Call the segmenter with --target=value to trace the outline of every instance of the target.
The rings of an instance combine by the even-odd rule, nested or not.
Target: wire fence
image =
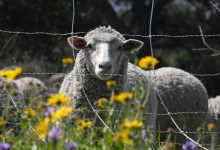
[[[219,53],[219,50],[214,49],[208,45],[205,41],[205,38],[214,37],[220,37],[220,34],[207,34],[207,35],[202,33],[202,29],[200,28],[200,34],[177,35],[155,35],[151,34],[151,25],[153,17],[153,15],[154,1],[152,1],[151,13],[149,31],[149,35],[140,35],[122,34],[125,35],[123,36],[148,38],[150,40],[151,54],[153,58],[154,54],[152,42],[152,38],[196,38],[202,38],[204,45],[208,48],[206,49],[212,50],[218,53]],[[212,146],[209,144],[200,144],[195,141],[188,136],[188,134],[198,134],[198,132],[194,131],[185,131],[179,128],[179,126],[178,126],[173,118],[174,115],[187,114],[193,115],[202,114],[206,114],[215,115],[209,112],[170,112],[166,107],[164,103],[162,98],[161,98],[157,88],[156,89],[160,100],[167,112],[162,114],[154,113],[146,113],[149,115],[165,116],[169,116],[179,131],[173,131],[173,133],[178,134],[184,135],[187,138],[192,141],[200,147],[204,149],[208,149],[203,146]],[[73,32],[74,24],[74,14],[75,16],[74,0],[73,1],[73,12],[72,27],[72,31],[69,33],[62,33],[40,32],[30,32],[12,31],[1,29],[0,28],[0,33],[8,34],[21,35],[35,35],[56,36],[69,36],[84,35],[88,33],[86,32]],[[52,72],[54,73],[46,72],[23,72],[22,75],[28,75],[32,76],[41,75],[50,75],[63,74],[68,75],[65,73],[60,73]],[[91,111],[87,110],[88,111],[94,113],[100,120],[107,129],[113,134],[115,134],[114,133],[103,120],[96,112],[97,112],[90,102],[91,101],[87,98],[86,98],[92,110]],[[208,73],[204,74],[198,74],[190,73],[190,75],[192,75],[200,77],[211,77],[220,76],[220,71],[219,73],[215,73],[211,74]],[[14,104],[9,108],[15,108],[18,110],[26,108],[35,108],[36,110],[36,106],[19,106],[13,103]],[[211,132],[207,131],[202,132],[205,134],[209,134],[213,133],[220,134],[220,132],[216,131]],[[84,74],[86,75],[79,74],[75,74],[75,76],[91,76],[91,74]],[[214,3],[210,1],[210,2],[216,10],[220,12],[218,7],[216,7]],[[168,131],[156,131],[154,132],[161,133],[168,133]],[[12,124],[16,125],[19,123],[13,122],[7,122],[8,124]],[[122,76],[126,77],[127,76],[117,74],[117,76]],[[181,145],[182,145],[182,143],[176,143],[174,144]],[[85,96],[87,97],[86,91],[84,91]],[[0,106],[0,108],[4,108],[6,106]],[[2,97],[7,96],[5,95],[1,95]],[[100,111],[106,111],[104,110],[97,110]],[[33,131],[34,129],[30,126]],[[118,110],[113,110],[116,111],[120,111]],[[154,71],[154,75],[155,77],[155,73]],[[199,49],[194,49],[197,50]],[[13,102],[13,98],[12,101]]]

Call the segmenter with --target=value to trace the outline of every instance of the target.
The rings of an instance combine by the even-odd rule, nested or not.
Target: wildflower
[[[98,107],[102,108],[103,109],[107,108],[106,107],[106,105],[108,101],[106,98],[100,98],[97,102]]]
[[[17,92],[15,88],[14,88],[10,90],[9,93],[10,96],[15,96]]]
[[[117,143],[121,141],[123,141],[123,143],[127,146],[132,144],[132,142],[129,136],[129,130],[127,129],[125,130],[123,130],[117,133],[116,134],[114,138],[114,142]]]
[[[11,144],[7,143],[0,143],[0,150],[10,150],[11,148]]]
[[[170,142],[166,142],[163,146],[162,149],[165,150],[175,150],[176,149],[176,145],[174,143]]]
[[[0,139],[4,138],[4,135],[2,134],[0,134]]]
[[[214,129],[215,128],[215,124],[211,123],[208,123],[207,126],[208,130],[210,131]]]
[[[66,104],[70,102],[70,100],[67,96],[66,97],[64,93],[57,93],[59,94],[55,94],[51,95],[49,99],[48,100],[47,104],[50,106],[62,105]]]
[[[141,110],[144,110],[144,105],[142,105],[138,108]]]
[[[4,87],[8,89],[12,87],[12,86],[10,82],[6,82],[4,86]],[[0,76],[1,76],[1,75],[0,74]]]
[[[73,63],[73,59],[70,57],[66,57],[68,58],[64,58],[63,57],[62,62],[64,65],[69,65]]]
[[[174,131],[174,129],[172,128],[168,128],[167,131],[169,133],[173,133]]]
[[[90,128],[92,124],[92,121],[88,121],[80,120],[79,123],[79,125],[76,130],[84,133],[85,131],[86,130]]]
[[[43,102],[39,102],[37,106],[38,110],[40,110],[41,111],[44,107],[44,103]]]
[[[197,149],[197,145],[191,141],[187,141],[186,143],[182,145],[182,150],[196,150]]]
[[[73,108],[71,107],[62,107],[58,109],[57,110],[52,112],[51,115],[51,121],[52,123],[62,118],[64,118],[68,116],[73,110]]]
[[[121,93],[119,94],[114,96],[114,100],[117,101],[122,102],[120,103],[124,103],[129,100],[133,97],[133,94],[131,93]]]
[[[197,132],[204,132],[204,128],[202,127],[198,127],[197,130]]]
[[[45,139],[47,135],[49,123],[49,118],[47,118],[49,117],[45,118],[39,122],[39,123],[35,128],[36,132],[39,136],[40,138]]]
[[[138,66],[144,69],[154,69],[154,67],[160,62],[155,58],[154,58],[151,56],[147,56],[145,57],[140,59],[138,63]]]
[[[28,118],[32,118],[36,116],[36,113],[34,109],[32,108],[29,108],[25,109],[24,113],[26,114]]]
[[[61,134],[62,136],[63,131],[56,128],[52,128],[48,133],[47,136],[48,134],[48,138],[50,138],[53,142],[54,143],[58,142],[60,137]]]
[[[77,144],[74,142],[70,142],[72,143],[66,143],[65,146],[67,150],[75,150],[77,148]]]
[[[4,118],[2,117],[0,117],[0,128],[2,128],[5,124]]]
[[[120,124],[122,125],[119,125],[123,128],[141,128],[143,125],[143,123],[136,120],[130,122],[128,121],[126,121]]]
[[[60,82],[54,82],[53,85],[55,88],[60,88],[61,84]]]
[[[22,70],[22,68],[21,67],[17,67],[13,70],[0,70],[0,76],[5,77],[7,81],[11,81],[15,79],[17,76],[21,74]]]
[[[45,114],[46,117],[50,117],[52,112],[53,112],[57,109],[55,107],[49,106],[51,107],[47,107]]]
[[[108,80],[106,83],[106,85],[108,88],[112,88],[116,85],[116,81],[114,80]]]

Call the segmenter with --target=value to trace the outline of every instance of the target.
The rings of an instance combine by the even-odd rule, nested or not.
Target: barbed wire
[[[30,32],[14,31],[0,29],[0,34],[1,32],[4,33],[12,34],[29,35],[42,35],[59,36],[65,36],[69,35],[73,36],[77,35],[86,34],[89,32],[76,32],[64,33],[60,33],[44,32],[40,32],[38,31],[34,32]],[[153,35],[155,34],[149,35],[132,34],[121,34],[125,36],[136,37],[148,38],[153,37],[151,38],[155,37],[159,37],[176,38],[184,38],[197,37],[201,37],[203,36],[199,34],[180,35],[175,35],[163,34]],[[206,34],[208,35],[203,35],[205,37],[220,37],[220,34]]]
[[[63,75],[67,75],[71,73],[59,73],[43,72],[39,73],[41,72],[24,72],[20,74],[25,75],[34,75],[32,76],[37,75],[60,75],[58,74]],[[206,74],[208,73],[204,74],[189,73],[189,75],[191,75],[201,77],[209,77],[220,76],[220,73]],[[92,74],[74,74],[76,75],[72,75],[75,76],[92,76]],[[106,74],[106,75],[121,76],[127,77],[126,75],[114,74]],[[175,75],[178,76],[189,76],[187,75]],[[104,73],[103,75],[105,75]]]
[[[172,115],[187,114],[217,114],[216,113],[204,112],[200,111],[198,112],[174,112],[168,113]],[[10,108],[22,108],[20,109],[28,108],[32,108],[37,109],[37,107],[35,106],[15,106],[17,107],[13,106],[7,106]],[[166,113],[162,113],[160,114],[156,113],[145,113],[143,114],[154,115],[165,116],[169,114]],[[95,110],[98,112],[109,112],[106,110]],[[124,111],[118,110],[111,110],[114,112],[122,112]],[[75,110],[72,112],[83,112],[80,110]],[[88,112],[94,112],[91,110],[92,111],[87,110],[83,110],[83,111]],[[0,108],[5,108],[5,106],[0,106]],[[217,113],[218,114],[220,114],[220,113]]]
[[[166,143],[168,142],[154,142],[152,143],[159,144],[167,144],[171,143],[176,145],[180,145],[180,146],[184,144],[182,143],[177,143],[173,142],[175,143],[170,142]],[[200,145],[207,146],[212,146],[212,144],[202,144]],[[214,145],[216,146],[220,146],[220,145]]]

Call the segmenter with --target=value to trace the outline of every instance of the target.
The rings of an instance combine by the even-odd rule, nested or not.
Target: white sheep
[[[28,104],[29,104],[31,99],[39,99],[41,100],[46,97],[48,89],[44,82],[38,79],[39,78],[31,77],[22,77],[20,78],[19,78],[15,80],[14,79],[14,84],[15,83],[17,87],[23,95],[24,99],[27,105]]]
[[[219,144],[220,146],[220,96],[216,96],[215,98],[210,98],[208,101],[209,111],[209,115],[208,120],[214,123],[215,125],[214,133],[215,132],[217,132],[216,136],[217,135],[216,141],[218,145]],[[210,123],[209,121],[208,123]]]
[[[178,125],[183,131],[188,132],[195,132],[197,128],[202,126],[205,121],[207,114],[203,112],[208,112],[208,95],[206,90],[202,83],[198,79],[192,75],[182,70],[169,67],[165,67],[159,69],[155,71],[157,84],[160,96],[174,119]],[[157,129],[161,131],[167,131],[168,128],[172,128],[177,130],[174,124],[168,115],[157,115]],[[159,99],[158,110],[158,114],[167,114],[164,108]],[[176,134],[176,142],[182,143],[186,140],[184,136],[180,134]],[[188,133],[189,136],[197,140],[196,134],[192,134]],[[161,137],[162,139],[166,137],[167,133],[165,134],[161,133]],[[177,114],[171,114],[175,112]],[[180,113],[185,112],[187,113]]]
[[[93,102],[102,97],[109,97],[110,93],[110,90],[106,88],[105,82],[109,79],[114,79],[118,83],[115,89],[116,93],[124,91],[132,91],[132,88],[138,85],[139,81],[143,81],[146,87],[150,87],[151,94],[148,106],[146,109],[147,117],[146,116],[147,125],[155,125],[155,122],[157,110],[158,100],[155,96],[155,92],[153,86],[155,81],[150,79],[153,77],[152,72],[145,71],[136,66],[129,63],[125,52],[128,52],[135,48],[138,49],[144,44],[139,41],[131,39],[132,40],[125,40],[121,34],[110,28],[101,27],[91,31],[84,37],[72,37],[68,38],[69,44],[74,48],[80,50],[80,51],[77,55],[74,68],[72,72],[66,76],[61,86],[60,92],[66,93],[73,101],[73,106],[77,108],[88,106],[85,95],[86,92],[89,100]],[[200,81],[190,74],[178,69],[172,68],[164,68],[156,70],[156,79],[159,91],[160,94],[170,112],[183,112],[206,111],[208,110],[207,98],[208,99],[206,90]],[[179,124],[180,127],[184,130],[191,131],[202,125],[201,117],[204,117],[204,114],[184,114],[182,119],[186,121],[184,128],[183,129],[183,124],[179,117],[174,117]],[[170,127],[175,127],[168,116],[163,116],[157,119],[157,127],[160,124],[163,131]],[[160,113],[166,113],[161,105],[158,108]],[[191,123],[190,124],[191,119],[199,119]]]
[[[126,40],[124,38],[121,34],[110,27],[101,27],[87,33],[85,37],[71,37],[67,39],[69,43],[74,49],[80,50],[76,57],[74,69],[66,76],[61,86],[60,91],[68,95],[72,99],[74,108],[86,107],[86,105],[89,109],[88,102],[86,101],[85,92],[91,103],[103,97],[109,98],[111,94],[111,90],[106,87],[106,80],[112,79],[116,81],[117,85],[115,88],[115,92],[118,93],[125,91],[132,91],[132,88],[136,86],[142,81],[146,87],[150,89],[151,93],[150,95],[150,99],[146,108],[146,112],[151,113],[157,113],[157,100],[155,97],[154,91],[151,85],[150,85],[148,76],[146,72],[138,67],[129,63],[127,58],[126,53],[134,49],[138,49],[142,47],[143,43],[140,41],[132,39]],[[155,127],[156,115],[146,115],[145,121],[146,125]]]

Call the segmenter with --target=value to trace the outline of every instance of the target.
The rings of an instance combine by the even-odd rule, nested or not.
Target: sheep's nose
[[[99,68],[102,69],[104,70],[102,71],[107,71],[111,69],[112,67],[111,63],[107,62],[105,63],[103,63],[99,64]]]

